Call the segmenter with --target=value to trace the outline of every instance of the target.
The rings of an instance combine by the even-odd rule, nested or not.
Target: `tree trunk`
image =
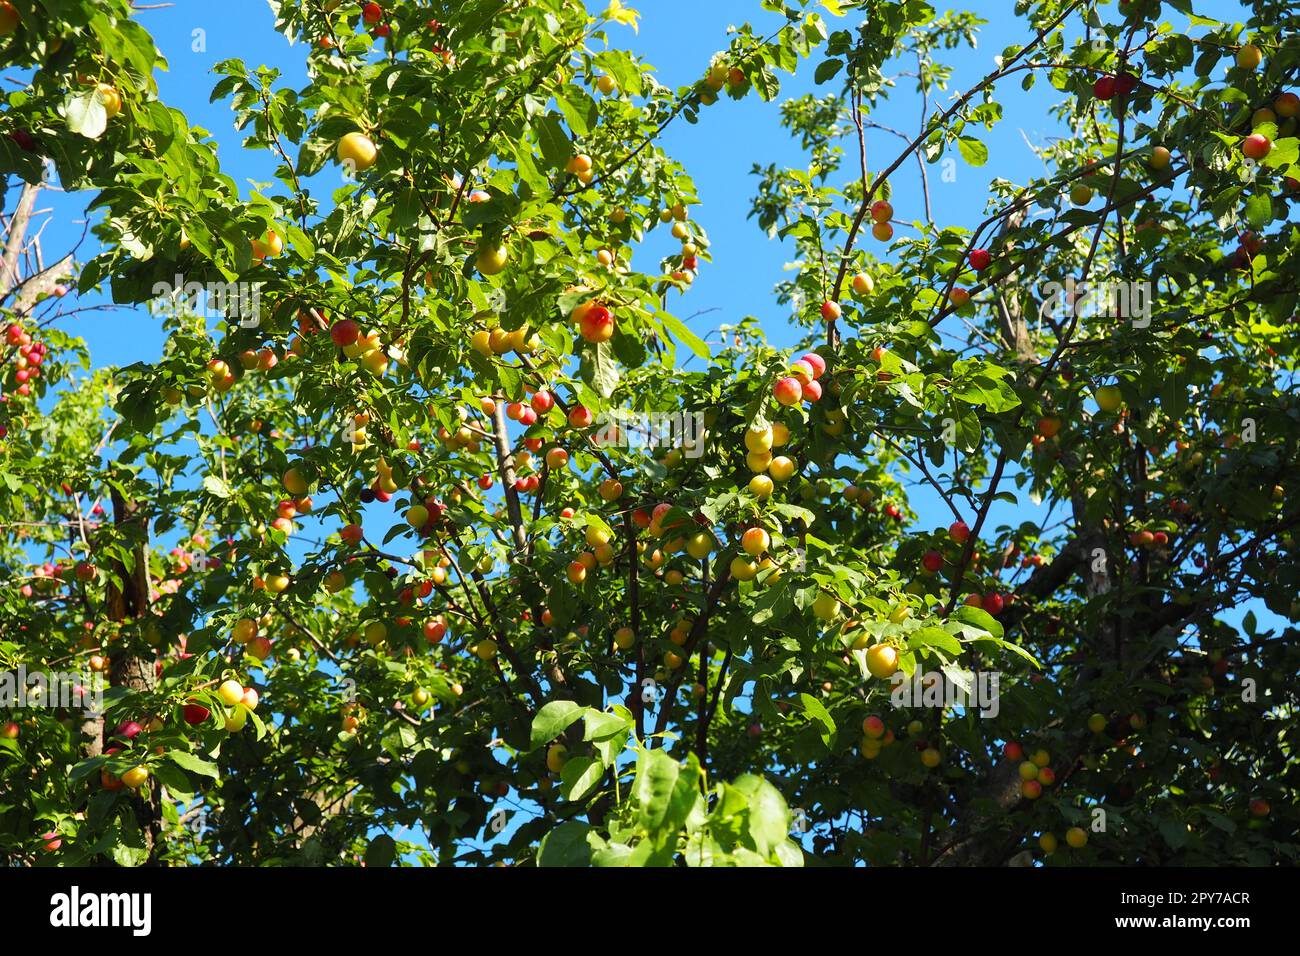
[[[0,288],[6,297],[20,283],[19,262],[30,219],[40,185],[25,182],[16,209],[10,221],[3,253],[3,259],[0,263]]]
[[[112,561],[109,566],[110,576],[106,590],[106,617],[113,622],[124,622],[146,616],[149,605],[148,548],[148,527],[135,502],[126,500],[115,485],[111,490],[115,526],[128,548],[131,567],[120,561]],[[110,654],[110,685],[145,694],[152,692],[156,685],[154,660],[120,648]],[[153,858],[161,828],[161,798],[156,785],[140,792],[133,801],[135,814],[149,857]],[[101,753],[105,742],[106,727],[101,716],[88,750],[95,746]],[[122,581],[120,587],[112,576]]]

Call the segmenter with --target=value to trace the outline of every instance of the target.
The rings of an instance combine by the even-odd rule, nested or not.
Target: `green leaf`
[[[815,84],[820,85],[833,78],[840,70],[844,65],[843,61],[837,58],[834,58],[825,60],[817,66],[814,76],[814,80]]]
[[[630,721],[618,714],[589,709],[585,715],[584,724],[585,729],[584,740],[589,741],[604,739],[614,736],[628,729]]]
[[[291,245],[299,255],[306,259],[312,259],[316,254],[316,247],[310,237],[299,227],[291,223],[286,223],[284,227],[285,233]]]
[[[604,764],[595,758],[584,756],[570,758],[565,764],[561,773],[561,791],[567,801],[581,801],[598,786],[605,772]]]
[[[781,621],[793,611],[794,607],[793,593],[787,579],[783,578],[773,585],[760,592],[753,604],[754,610],[750,619],[756,624],[775,623]]]
[[[175,797],[188,798],[198,791],[186,774],[176,767],[167,763],[161,763],[152,768],[152,772],[155,779],[168,790],[169,794]]]
[[[105,107],[100,101],[96,90],[92,89],[80,94],[69,93],[64,102],[65,120],[68,130],[90,139],[96,139],[103,135],[107,127],[108,117]]]
[[[1010,651],[1021,657],[1036,668],[1041,668],[1041,663],[1031,654],[1023,648],[1016,644],[1007,640],[989,635],[980,635],[966,639],[968,643],[976,644],[981,643],[990,643]]]
[[[777,847],[786,841],[790,830],[790,818],[786,803],[779,791],[763,778],[752,774],[743,774],[733,782],[733,787],[748,797],[748,830],[761,856],[767,857],[773,853]]]
[[[559,114],[550,112],[535,124],[535,130],[543,157],[548,165],[555,169],[563,169],[574,153],[573,147]]]
[[[315,176],[335,154],[336,146],[334,142],[316,138],[309,138],[303,142],[299,149],[295,170],[299,176],[306,177]]]
[[[594,853],[591,858],[591,865],[598,867],[627,867],[632,865],[633,849],[625,844],[611,842]]]
[[[971,673],[962,669],[952,662],[946,662],[941,665],[941,671],[950,683],[961,690],[968,700],[974,700],[975,696],[973,678]]]
[[[707,362],[710,358],[711,354],[707,344],[674,315],[665,311],[656,311],[655,318],[665,326],[672,336],[685,345],[696,355]]]
[[[1270,196],[1260,193],[1256,193],[1247,199],[1245,212],[1247,221],[1252,227],[1261,228],[1273,220],[1273,203]]]
[[[184,125],[183,114],[169,109],[160,101],[149,101],[136,113],[142,125],[152,129],[155,149],[160,153],[167,152],[175,138],[176,126],[178,120]]]
[[[232,495],[232,491],[225,481],[213,475],[209,475],[204,478],[203,483],[204,489],[214,496],[223,499],[229,499]]]
[[[1300,138],[1292,136],[1275,140],[1269,153],[1261,162],[1266,166],[1276,169],[1289,166],[1300,160]]]
[[[118,826],[108,832],[116,834],[116,841],[108,852],[114,862],[123,867],[141,867],[148,861],[149,853],[141,833],[133,818],[128,816],[122,818]]]
[[[907,643],[910,648],[925,647],[936,647],[954,656],[960,656],[962,649],[961,643],[949,633],[937,627],[925,627],[907,635]]]
[[[1199,811],[1213,826],[1227,833],[1234,833],[1237,829],[1237,823],[1229,817],[1215,810],[1205,807],[1201,807]]]
[[[571,820],[560,824],[553,829],[541,840],[537,856],[537,865],[543,867],[581,867],[590,865],[592,861],[592,850],[588,841],[589,825],[579,821]]]
[[[703,773],[697,757],[693,754],[688,754],[685,765],[676,782],[663,823],[665,834],[674,837],[685,827],[689,831],[695,830],[706,821],[706,811],[704,797],[700,787]]]
[[[530,750],[535,750],[558,737],[573,723],[582,717],[586,709],[572,701],[560,700],[550,702],[543,706],[533,719],[530,738]]]
[[[632,723],[629,717],[589,709],[585,717],[585,729],[584,740],[592,742],[605,767],[612,765],[625,746],[631,734]]]
[[[1003,636],[1004,630],[1000,624],[990,615],[982,609],[963,604],[957,608],[954,616],[958,621],[972,625],[979,630],[998,638]]]
[[[580,87],[570,86],[564,89],[564,96],[557,95],[556,101],[574,134],[580,139],[588,136],[598,119],[598,108],[596,103],[587,92]]]
[[[804,863],[804,854],[802,848],[792,840],[788,839],[777,845],[775,853],[780,865],[784,867],[802,867]]]
[[[806,713],[821,724],[819,732],[822,740],[828,749],[833,749],[837,738],[837,728],[834,720],[821,702],[816,698],[806,693],[801,693],[800,697]]]
[[[1022,403],[1009,383],[991,377],[987,375],[979,374],[965,380],[954,386],[951,394],[953,398],[974,405],[982,405],[990,412],[996,414],[1018,406]]]
[[[607,399],[611,397],[620,380],[619,370],[610,342],[598,342],[583,358],[584,377],[602,398]]]
[[[397,848],[395,840],[386,834],[380,834],[373,838],[369,843],[364,855],[365,865],[369,868],[387,868],[395,862],[397,854]]]
[[[621,0],[610,0],[609,6],[604,13],[604,16],[615,22],[632,28],[634,32],[639,32],[637,23],[640,13],[632,8],[624,6]]]
[[[216,765],[185,751],[177,750],[167,752],[168,759],[184,770],[219,780],[219,770]]]
[[[972,137],[963,136],[958,138],[958,146],[960,154],[969,165],[976,167],[982,166],[988,161],[988,147],[979,140]]]
[[[68,773],[69,782],[75,784],[89,777],[101,768],[106,761],[106,757],[100,756],[86,759],[73,766]]]
[[[1173,849],[1180,849],[1188,843],[1189,833],[1186,824],[1174,818],[1161,818],[1158,825],[1159,830],[1166,843]]]
[[[663,823],[668,811],[671,797],[680,773],[680,766],[662,750],[643,750],[639,756],[632,795],[638,806],[638,819],[641,826],[651,832],[657,831]]]

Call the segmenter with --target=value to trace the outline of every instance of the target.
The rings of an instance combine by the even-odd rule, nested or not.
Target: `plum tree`
[[[0,279],[0,655],[36,668],[75,661],[111,684],[104,714],[86,722],[64,705],[0,713],[0,860],[70,863],[332,863],[745,864],[996,865],[1051,854],[1053,865],[1295,863],[1296,759],[1287,738],[1297,667],[1300,404],[1296,398],[1297,98],[1286,86],[1300,53],[1265,0],[1246,4],[1242,26],[1218,23],[1209,4],[1038,5],[986,74],[967,77],[935,59],[977,36],[978,17],[916,5],[790,4],[774,31],[738,26],[689,82],[673,89],[616,40],[635,12],[567,1],[441,4],[363,4],[322,17],[320,0],[282,0],[274,15],[307,67],[303,90],[235,58],[219,62],[215,99],[229,104],[261,186],[244,196],[204,132],[161,101],[155,75],[164,65],[127,0],[71,0],[40,35],[0,2],[1,57],[24,88],[9,99],[0,159],[17,192]],[[699,122],[744,97],[790,130],[808,164],[760,167],[749,207],[760,230],[783,239],[791,268],[772,278],[789,327],[727,317],[721,338],[682,316],[720,248],[694,180],[663,146],[667,127]],[[60,309],[85,294],[141,307],[176,278],[257,285],[262,314],[151,314],[163,345],[128,368],[94,369]],[[1059,126],[1022,183],[988,175],[987,210],[972,222],[949,221],[907,171],[950,159],[974,182],[1007,99],[1040,80],[1058,100]],[[68,194],[94,204],[95,255],[43,269],[29,226],[47,157]],[[998,672],[1000,707],[979,718],[932,704],[940,675]],[[865,116],[916,88],[925,126],[897,138]],[[701,424],[692,435],[633,442],[628,419],[682,413]],[[490,822],[504,793],[529,819],[498,834]],[[789,70],[809,71],[818,91],[777,102]],[[1082,828],[1096,808],[1118,810],[1124,837]],[[47,55],[44,35],[77,35],[76,56]],[[321,191],[335,160],[367,174]],[[200,798],[208,820],[198,835],[176,822]],[[1194,52],[1182,34],[1192,5],[1205,22]],[[915,680],[922,698],[893,708],[900,679]],[[790,838],[792,805],[804,808],[808,833]],[[1124,295],[1084,297],[1085,283],[1120,287]],[[1075,282],[1056,302],[1040,284]]]

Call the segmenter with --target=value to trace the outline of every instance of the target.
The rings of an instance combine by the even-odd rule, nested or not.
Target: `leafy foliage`
[[[277,70],[225,60],[215,90],[273,179],[242,196],[205,133],[157,98],[161,57],[124,0],[76,0],[40,22],[28,4],[3,56],[28,84],[7,96],[0,160],[7,175],[39,185],[47,157],[64,188],[91,191],[99,253],[78,266],[76,285],[153,311],[168,337],[162,361],[91,372],[83,345],[55,327],[47,276],[6,269],[0,454],[0,667],[104,674],[103,716],[65,700],[0,701],[17,733],[0,736],[0,856],[10,862],[87,863],[708,865],[894,864],[1114,863],[1255,864],[1294,860],[1297,561],[1296,168],[1294,16],[1258,0],[1245,27],[1146,0],[1110,12],[1064,2],[1020,3],[1027,33],[973,89],[954,94],[944,52],[975,43],[981,20],[914,2],[761,3],[780,25],[766,35],[742,24],[693,84],[671,90],[615,39],[637,14],[617,1],[595,17],[577,0],[387,3],[377,24],[357,4],[281,0],[277,28],[307,44],[308,85],[289,90]],[[669,123],[703,124],[725,98],[779,100],[783,76],[809,69],[823,92],[782,102],[781,119],[809,156],[806,168],[756,167],[755,226],[792,243],[797,266],[775,292],[807,339],[797,351],[774,348],[751,317],[703,338],[672,310],[711,256],[692,178],[658,143]],[[985,166],[1004,97],[1042,81],[1056,89],[1065,136],[1039,149],[1045,174],[1021,185],[995,178],[984,223],[942,226],[892,190],[899,167]],[[888,657],[924,691],[999,677],[995,708],[891,704]],[[825,363],[819,399],[782,405],[773,389],[808,348]],[[917,131],[888,130],[870,117],[900,87],[900,62],[924,107]],[[704,426],[687,440],[627,441],[633,419],[682,414]],[[970,532],[908,526],[917,485]],[[658,229],[684,241],[680,254],[633,265],[638,244]],[[1089,305],[1045,285],[1105,282]],[[1037,840],[1073,827],[1089,832],[1086,847]],[[1241,153],[1252,131],[1272,147],[1257,163]],[[357,133],[376,149],[346,157],[341,142]],[[1258,69],[1237,59],[1247,38],[1264,52]],[[1017,515],[1026,502],[1050,505],[1040,521]]]

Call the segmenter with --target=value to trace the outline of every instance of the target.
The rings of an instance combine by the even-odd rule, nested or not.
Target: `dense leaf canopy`
[[[578,0],[282,0],[272,5],[310,80],[293,90],[274,68],[222,61],[212,99],[227,102],[269,180],[250,190],[223,173],[212,138],[157,96],[162,57],[125,0],[0,3],[0,57],[25,84],[5,95],[0,160],[9,182],[0,379],[0,670],[80,675],[72,692],[0,689],[0,858],[10,863],[687,865],[1264,864],[1295,860],[1299,404],[1296,396],[1298,17],[1292,4],[1255,0],[1235,25],[1205,1],[1020,2],[1014,41],[973,88],[954,90],[945,54],[975,41],[981,20],[914,0],[763,0],[779,29],[735,28],[692,85],[670,89],[619,43],[639,14],[617,0],[595,15]],[[756,167],[755,226],[789,242],[796,265],[775,285],[773,314],[793,312],[802,347],[773,348],[760,318],[732,316],[708,343],[686,323],[692,278],[711,263],[707,219],[690,176],[659,144],[669,124],[699,124],[744,96],[765,100],[807,155],[804,168]],[[1020,184],[995,177],[981,223],[937,222],[927,195],[892,193],[901,170],[984,165],[1002,105],[1035,84],[1051,85],[1063,135],[1040,150],[1043,174]],[[167,338],[161,361],[101,369],[57,320],[65,291],[149,309]],[[89,260],[34,261],[27,225],[37,194],[52,183],[85,194],[99,248]],[[912,131],[883,130],[872,114],[889,97],[915,98],[921,123]],[[670,232],[683,248],[663,260],[637,250],[648,234]],[[781,83],[809,70],[819,93],[783,99]],[[923,495],[945,514],[933,529],[914,520]],[[980,692],[969,706],[944,706],[952,688]]]

